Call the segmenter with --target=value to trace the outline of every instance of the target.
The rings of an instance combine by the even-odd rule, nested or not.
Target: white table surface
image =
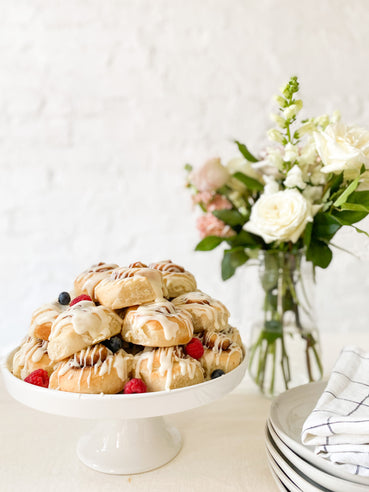
[[[181,432],[184,442],[182,450],[173,461],[159,469],[139,475],[123,476],[106,475],[89,469],[78,460],[76,453],[76,441],[94,422],[60,417],[35,411],[18,403],[7,394],[1,378],[0,383],[0,492],[68,492],[101,491],[198,492],[230,492],[273,492],[278,490],[268,469],[264,448],[264,427],[272,401],[260,395],[247,374],[239,387],[222,399],[200,408],[167,417]],[[338,334],[328,333],[322,336],[323,358],[326,375],[330,371],[342,347],[349,344],[357,344],[369,351],[369,336],[363,333]]]

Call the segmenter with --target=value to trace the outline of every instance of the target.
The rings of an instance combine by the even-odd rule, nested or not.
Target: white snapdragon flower
[[[263,159],[257,163],[253,163],[252,166],[255,170],[265,175],[270,175],[276,177],[280,175],[280,172],[283,168],[283,149],[276,147],[271,147],[266,149],[265,155]]]
[[[284,144],[284,138],[281,132],[275,129],[269,129],[267,133],[269,139],[278,143]]]
[[[301,169],[298,165],[294,165],[288,172],[285,181],[284,179],[284,184],[286,188],[292,188],[297,187],[301,189],[303,189],[307,186],[303,179],[303,174]]]
[[[266,243],[270,243],[274,241],[292,241],[294,244],[300,238],[305,228],[307,223],[313,220],[314,213],[319,209],[314,206],[296,189],[289,189],[269,194],[262,194],[259,199],[253,206],[251,211],[250,220],[244,225],[244,229],[262,237]]]
[[[284,161],[287,162],[292,162],[296,161],[299,156],[299,152],[298,147],[290,143],[288,143],[287,145],[286,143],[285,150]]]
[[[321,200],[323,192],[323,187],[321,186],[310,186],[308,185],[303,191],[302,193],[306,200],[307,200],[313,203],[315,202],[319,202]]]
[[[340,122],[340,123],[328,125],[324,131],[316,132],[314,134],[315,141],[318,153],[323,163],[322,173],[339,173],[343,171],[352,170],[358,171],[363,164],[369,168],[369,131],[355,126],[347,126]]]
[[[299,161],[300,165],[305,166],[315,165],[318,156],[317,153],[314,140],[313,138],[309,138],[307,142],[302,148],[299,157]]]
[[[264,180],[265,184],[264,189],[264,194],[273,194],[279,191],[279,185],[275,180],[273,176],[264,175]]]

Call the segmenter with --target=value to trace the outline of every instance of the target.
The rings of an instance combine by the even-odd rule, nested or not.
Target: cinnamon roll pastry
[[[181,266],[175,264],[170,260],[167,260],[149,264],[149,268],[158,270],[162,272],[164,289],[164,297],[173,298],[192,291],[196,290],[197,286],[195,278],[191,273],[187,271]]]
[[[242,342],[240,334],[238,329],[230,326],[225,329],[218,332],[210,330],[205,330],[201,337],[204,345],[209,348],[216,348],[217,351],[220,347],[223,350],[227,350],[232,343],[236,343],[237,345],[242,346]]]
[[[163,298],[152,303],[144,304],[140,306],[134,306],[127,309],[124,317],[122,331],[122,336],[125,341],[144,346],[153,347],[167,347],[189,343],[193,335],[193,326],[190,315],[184,312],[178,311],[172,303]]]
[[[28,331],[29,336],[48,341],[50,333],[52,324],[57,317],[64,311],[66,310],[68,306],[63,305],[56,301],[55,302],[47,303],[43,305],[39,308],[33,312],[29,332]]]
[[[121,392],[129,378],[131,359],[122,349],[114,353],[101,344],[99,344],[86,348],[67,360],[59,362],[50,378],[49,384],[49,388],[69,392],[96,394],[102,393],[107,394],[115,394]]]
[[[191,357],[186,355],[181,347],[170,347],[168,348],[146,349],[142,354],[135,357],[134,377],[142,379],[146,384],[148,391],[158,391],[174,389],[192,385],[200,383],[204,381],[204,372],[199,361]]]
[[[229,327],[229,328],[221,332],[217,332],[205,331],[202,337],[202,341],[204,346],[204,353],[200,360],[200,361],[205,371],[206,378],[210,378],[213,371],[220,368],[225,373],[229,372],[236,368],[241,362],[243,358],[243,354],[241,346],[233,340],[241,341],[239,333],[236,328]]]
[[[83,300],[71,306],[56,318],[52,325],[48,347],[48,352],[51,359],[55,361],[59,361],[76,353],[81,350],[120,333],[122,326],[122,319],[113,311],[109,308],[101,305],[97,306],[91,301]]]
[[[99,282],[105,278],[110,274],[112,270],[120,267],[115,264],[108,264],[100,261],[100,263],[93,265],[88,269],[80,274],[75,280],[74,283],[75,295],[76,297],[83,294],[90,296],[93,301],[97,301],[95,294],[95,289]]]
[[[113,270],[96,285],[95,290],[96,298],[100,303],[113,309],[119,309],[130,306],[138,305],[154,301],[155,299],[163,297],[163,291],[162,276],[160,272],[149,268],[141,267],[135,268],[118,268]]]
[[[13,357],[13,374],[19,378],[24,379],[32,372],[38,369],[45,369],[50,375],[54,369],[55,362],[51,361],[48,354],[48,341],[43,340],[32,337],[27,337]]]
[[[180,312],[185,312],[191,315],[195,333],[199,333],[204,330],[219,331],[225,329],[228,325],[229,311],[221,302],[200,291],[195,291],[179,296],[171,301]]]

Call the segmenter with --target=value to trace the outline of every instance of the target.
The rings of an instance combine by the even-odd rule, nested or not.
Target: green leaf
[[[224,240],[224,238],[217,236],[207,236],[198,243],[195,248],[196,251],[209,251],[214,249],[221,244]]]
[[[313,240],[315,241],[311,241],[310,245],[307,251],[306,256],[307,260],[313,262],[314,266],[318,266],[322,268],[327,268],[330,263],[332,259],[332,252],[328,246],[324,242],[317,240]]]
[[[361,204],[347,202],[342,205],[341,206],[341,210],[347,210],[360,212],[364,212],[369,213],[369,207],[365,205]]]
[[[226,210],[216,210],[212,212],[214,216],[221,220],[226,224],[232,227],[242,225],[245,223],[246,218],[236,210],[230,210],[224,209]]]
[[[253,156],[245,145],[236,140],[234,141],[238,147],[239,150],[246,160],[250,162],[258,162],[258,159],[254,156]]]
[[[242,247],[237,247],[237,248],[226,250],[224,252],[221,268],[222,279],[226,280],[232,277],[238,267],[246,263],[249,258]]]
[[[261,191],[264,189],[264,185],[256,179],[252,178],[241,172],[237,172],[233,174],[234,179],[235,178],[244,184],[249,190],[254,191]]]
[[[367,212],[345,211],[340,212],[338,210],[331,213],[342,226],[347,225],[351,225],[362,220],[363,219],[367,216]]]
[[[184,168],[187,172],[191,172],[193,170],[193,166],[187,163],[186,163],[184,167]]]
[[[313,224],[312,235],[317,238],[322,239],[328,242],[340,228],[341,224],[337,221],[335,217],[327,213],[319,213],[315,216]]]
[[[310,245],[312,232],[313,224],[312,222],[308,222],[305,229],[303,236],[303,241],[306,248],[310,247],[308,246]]]
[[[356,179],[352,181],[348,187],[345,190],[336,200],[333,205],[335,207],[339,207],[344,203],[346,202],[348,198],[356,189],[359,183],[360,177],[357,177]]]
[[[237,246],[242,246],[250,248],[254,248],[262,246],[262,241],[260,237],[252,234],[242,229],[238,234],[230,237],[226,239],[226,242],[233,248]]]
[[[330,191],[330,193],[331,195],[336,192],[339,188],[343,181],[343,172],[337,175],[333,175],[333,176],[328,183],[327,186]]]
[[[349,197],[347,201],[347,202],[352,203],[363,205],[369,208],[369,191],[354,191]]]

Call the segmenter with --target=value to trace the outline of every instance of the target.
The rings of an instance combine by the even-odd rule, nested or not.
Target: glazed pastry
[[[190,317],[187,313],[178,311],[171,302],[163,298],[152,303],[132,307],[127,309],[123,323],[122,336],[125,341],[144,346],[155,347],[167,347],[189,343],[193,335],[193,325]]]
[[[192,318],[195,333],[199,333],[205,330],[220,331],[228,327],[229,310],[219,301],[214,299],[201,291],[194,291],[180,296],[172,300],[172,302],[179,311],[189,313]]]
[[[214,331],[210,330],[205,330],[201,336],[203,344],[207,347],[210,348],[216,347],[216,351],[219,347],[223,350],[227,350],[232,343],[236,343],[237,345],[242,346],[242,341],[238,329],[230,326],[229,327],[219,332]]]
[[[142,354],[135,357],[135,365],[134,374],[136,378],[140,378],[145,382],[148,391],[158,391],[174,389],[192,385],[200,383],[204,381],[204,373],[202,368],[200,362],[184,354],[182,347],[170,347],[168,348],[160,348],[152,350],[146,349]]]
[[[81,350],[120,333],[122,325],[122,319],[113,311],[109,308],[101,305],[97,307],[92,301],[84,300],[71,306],[54,320],[49,339],[48,351],[49,355],[52,360],[59,361],[76,353]]]
[[[24,379],[32,372],[38,369],[45,369],[50,375],[54,369],[55,363],[50,360],[48,353],[48,341],[43,340],[32,337],[27,337],[15,354],[13,360],[13,374],[17,377]]]
[[[57,300],[56,302],[47,303],[43,305],[39,308],[33,312],[32,316],[31,325],[29,331],[29,336],[48,341],[52,324],[54,321],[68,306],[60,304]]]
[[[204,353],[200,360],[200,361],[205,371],[206,378],[210,378],[212,374],[216,369],[220,369],[225,373],[229,372],[237,367],[241,362],[243,358],[243,354],[241,346],[233,340],[241,340],[237,328],[229,327],[222,332],[206,331],[201,338],[204,346]]]
[[[187,271],[181,266],[175,264],[170,260],[167,260],[150,264],[149,268],[158,270],[162,272],[164,289],[164,297],[173,298],[192,291],[196,290],[197,286],[195,278],[191,273]]]
[[[99,282],[105,278],[110,274],[113,269],[120,268],[115,264],[107,264],[101,261],[100,263],[93,265],[87,270],[83,272],[75,279],[74,283],[74,287],[76,296],[84,294],[88,295],[93,301],[97,301],[95,294],[95,289]]]
[[[121,392],[129,378],[131,359],[122,349],[114,354],[103,345],[98,344],[81,351],[68,360],[59,363],[50,377],[49,388],[69,392],[96,394],[102,393],[107,394],[115,394]]]
[[[113,270],[103,279],[99,282],[95,288],[95,292],[96,298],[100,303],[113,309],[119,309],[130,306],[138,305],[154,301],[155,299],[163,297],[163,290],[162,277],[161,272],[147,268],[138,267],[136,268],[118,268]]]

